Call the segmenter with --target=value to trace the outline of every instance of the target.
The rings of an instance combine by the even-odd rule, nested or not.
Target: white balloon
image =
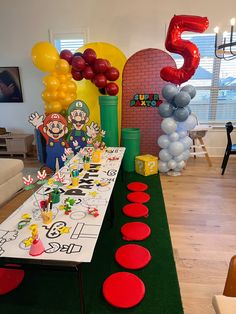
[[[159,156],[160,160],[165,162],[169,161],[172,157],[172,156],[167,149],[163,149],[159,152]]]
[[[177,164],[177,162],[173,159],[172,159],[168,161],[167,165],[169,168],[170,169],[174,170]]]
[[[188,132],[184,130],[180,130],[179,132],[178,130],[179,137],[182,138],[186,137],[188,134]]]
[[[181,162],[178,162],[176,166],[175,171],[181,171],[185,166],[186,165],[184,161],[179,161]]]
[[[169,153],[173,156],[177,156],[181,154],[184,150],[184,146],[183,143],[182,143],[179,141],[174,141],[176,142],[171,142],[168,148]]]
[[[174,159],[177,163],[178,162],[182,161],[184,157],[182,152],[180,155],[174,157]]]
[[[190,150],[188,149],[186,150],[182,153],[183,157],[184,162],[185,161],[188,160],[188,159],[190,155]]]
[[[183,122],[179,122],[178,124],[177,131],[183,130],[187,130],[187,131],[191,130],[197,125],[197,121],[196,117],[192,114],[190,114],[187,119]]]
[[[169,135],[169,140],[173,142],[176,141],[180,140],[179,139],[179,134],[176,132],[174,132]]]
[[[158,145],[162,148],[168,148],[168,147],[170,143],[168,135],[162,135],[158,138],[158,142],[157,140]]]
[[[188,136],[185,137],[180,139],[180,142],[184,145],[184,149],[186,150],[190,148],[193,144],[193,143],[192,139]]]
[[[163,172],[164,173],[169,171],[169,169],[167,165],[167,162],[164,162],[160,160],[158,162],[158,166],[159,172]]]
[[[173,118],[169,117],[170,118],[165,118],[161,123],[161,129],[162,129],[164,133],[169,134],[170,134],[176,131],[177,127],[177,123],[176,122]]]

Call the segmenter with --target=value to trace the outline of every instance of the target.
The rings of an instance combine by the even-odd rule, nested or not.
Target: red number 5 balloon
[[[174,68],[170,67],[165,67],[161,70],[160,75],[163,80],[174,83],[179,85],[184,82],[190,79],[194,74],[199,64],[200,60],[200,55],[197,46],[190,41],[181,39],[182,32],[187,31],[202,33],[208,28],[209,22],[207,17],[203,17],[187,15],[175,15],[172,19],[169,26],[165,44],[166,49],[170,52],[179,54],[183,56],[184,60],[183,66],[179,69]]]

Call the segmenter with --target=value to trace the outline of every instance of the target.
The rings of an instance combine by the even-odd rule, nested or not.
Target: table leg
[[[82,267],[82,266],[81,262],[80,264],[76,265],[76,270],[78,278],[79,283],[80,301],[80,312],[81,314],[85,314],[86,313],[85,306],[84,290],[83,285]]]
[[[202,146],[203,151],[205,152],[205,156],[210,167],[212,166],[212,164],[206,148],[202,138],[198,138],[198,139]]]

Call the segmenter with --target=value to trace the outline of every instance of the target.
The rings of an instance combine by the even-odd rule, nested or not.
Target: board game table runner
[[[46,260],[78,263],[91,261],[93,253],[100,231],[103,221],[124,154],[125,148],[121,147],[108,147],[102,154],[101,161],[97,163],[91,162],[89,170],[84,170],[82,161],[78,154],[71,159],[70,163],[59,170],[59,175],[65,175],[64,184],[59,188],[60,194],[60,202],[52,205],[52,222],[49,224],[44,224],[42,218],[42,214],[38,204],[46,198],[49,193],[55,188],[54,181],[56,174],[43,185],[24,203],[0,225],[0,257],[40,260]],[[31,244],[30,240],[31,236],[31,232],[28,227],[33,224],[37,224],[39,237],[45,247],[45,251],[40,256],[31,256],[29,252]],[[83,168],[79,175],[79,186],[72,186],[71,169]],[[75,201],[71,208],[69,214],[65,214],[65,210],[62,209],[63,205],[68,197]],[[17,228],[19,223],[25,215],[31,218],[30,222],[20,229]]]

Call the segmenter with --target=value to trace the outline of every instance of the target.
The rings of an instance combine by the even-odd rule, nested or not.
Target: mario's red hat
[[[51,122],[52,121],[58,121],[62,123],[62,124],[67,126],[67,122],[65,118],[60,114],[56,113],[52,113],[48,115],[47,115],[44,121],[44,125],[45,125]]]

